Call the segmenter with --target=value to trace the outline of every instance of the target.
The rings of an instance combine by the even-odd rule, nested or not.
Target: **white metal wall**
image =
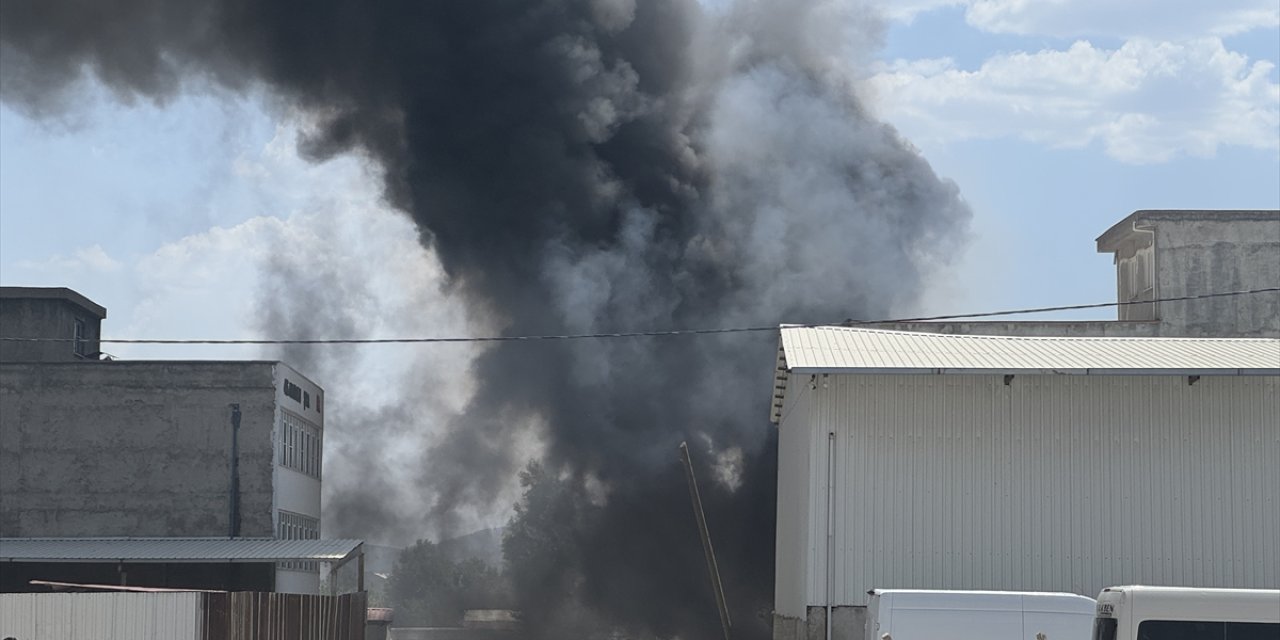
[[[779,601],[783,584],[802,582],[808,605],[826,604],[826,581],[831,580],[835,604],[864,604],[870,588],[928,588],[1068,591],[1094,597],[1103,587],[1120,584],[1269,587],[1280,585],[1280,377],[1204,377],[1191,386],[1183,376],[1016,376],[1007,387],[1002,376],[834,376],[819,377],[800,408],[781,422],[779,499],[805,499],[809,512],[804,520],[781,516],[791,508],[779,504]],[[834,432],[836,472],[831,574],[826,573],[828,432]],[[808,496],[785,495],[783,475],[808,466]],[[799,546],[806,558],[784,568],[782,550]],[[794,459],[797,434],[807,443],[807,466]],[[794,376],[791,386],[806,385],[810,376]]]
[[[807,383],[799,383],[798,379],[787,387],[781,425],[796,425],[779,433],[777,510],[778,536],[776,542],[775,565],[775,613],[802,619],[807,615],[807,570],[812,559],[807,538],[801,534],[811,521],[810,446],[808,435],[802,425],[809,425],[810,399],[811,389]],[[783,531],[793,534],[783,537]]]
[[[201,608],[200,593],[100,593],[92,594],[22,593],[18,594],[0,594],[0,637],[11,637],[23,640],[66,640],[70,639],[115,640],[200,640],[199,619]]]

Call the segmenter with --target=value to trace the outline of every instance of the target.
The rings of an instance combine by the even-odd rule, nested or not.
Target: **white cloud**
[[[1177,43],[1135,39],[1114,50],[1101,49],[1081,40],[1067,49],[994,55],[974,71],[960,70],[948,59],[900,61],[884,65],[864,85],[876,109],[922,146],[976,138],[1015,137],[1056,147],[1079,148],[1101,143],[1109,156],[1130,163],[1162,162],[1183,155],[1210,157],[1224,144],[1267,149],[1280,148],[1280,86],[1270,79],[1274,63],[1254,60],[1226,49],[1217,37]]]
[[[1105,35],[1127,38],[1136,37],[1179,38],[1208,34],[1222,36],[1242,33],[1255,29],[1280,27],[1280,7],[1272,0],[1134,0],[970,0],[965,19],[970,25],[988,32],[1067,37]]]
[[[109,255],[99,243],[90,246],[78,249],[69,256],[55,255],[41,261],[24,260],[17,263],[17,267],[35,272],[50,273],[82,272],[87,271],[106,274],[118,271],[121,267],[122,263]]]
[[[881,0],[873,4],[878,8],[881,15],[890,22],[911,24],[917,16],[945,7],[962,6],[969,4],[966,0]]]
[[[964,7],[966,24],[986,32],[1071,38],[1092,36],[1139,37],[1178,39],[1208,35],[1224,36],[1280,26],[1280,7],[1272,0],[1130,0],[882,0],[877,3],[885,17],[894,22],[910,24],[919,15],[947,7]]]

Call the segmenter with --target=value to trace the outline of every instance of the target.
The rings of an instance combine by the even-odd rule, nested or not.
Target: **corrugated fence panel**
[[[0,594],[0,636],[30,640],[363,640],[366,597],[364,593],[328,596],[270,593],[237,592],[233,593],[54,593]]]
[[[1002,376],[830,376],[812,390],[809,542],[812,553],[807,602],[823,605],[829,579],[837,604],[864,604],[870,588],[926,588],[1064,591],[1094,596],[1107,585],[1134,584],[1276,588],[1280,551],[1280,377],[1205,377],[1190,385],[1184,376],[1017,376],[1006,385]],[[831,573],[827,574],[827,432],[835,431],[836,492]],[[780,428],[806,428],[788,420]]]
[[[207,594],[202,621],[205,639],[210,640],[354,640],[363,640],[366,605],[366,593],[355,593],[332,596],[273,593],[236,592]]]
[[[22,640],[65,640],[71,638],[91,638],[95,640],[200,640],[199,620],[200,593],[31,593],[27,594],[0,594],[0,636],[18,638]]]

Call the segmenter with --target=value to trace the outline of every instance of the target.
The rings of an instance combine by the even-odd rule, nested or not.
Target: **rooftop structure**
[[[1248,299],[1226,298],[1194,301],[1152,302],[1156,300],[1280,286],[1280,210],[1138,210],[1113,226],[1097,238],[1097,252],[1113,254],[1116,267],[1118,302],[1133,303],[1119,307],[1119,321],[1158,321],[1163,327],[1161,335],[1194,336],[1280,336],[1280,292],[1257,295]]]
[[[106,309],[78,293],[66,288],[0,287],[0,338],[37,338],[43,341],[0,340],[0,362],[25,361],[39,361],[44,362],[94,360],[98,359],[101,321],[106,317]]]

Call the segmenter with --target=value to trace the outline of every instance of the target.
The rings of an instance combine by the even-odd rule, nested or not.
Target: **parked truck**
[[[1070,593],[876,589],[869,592],[865,639],[877,640],[1090,640],[1097,603],[1091,598]]]

